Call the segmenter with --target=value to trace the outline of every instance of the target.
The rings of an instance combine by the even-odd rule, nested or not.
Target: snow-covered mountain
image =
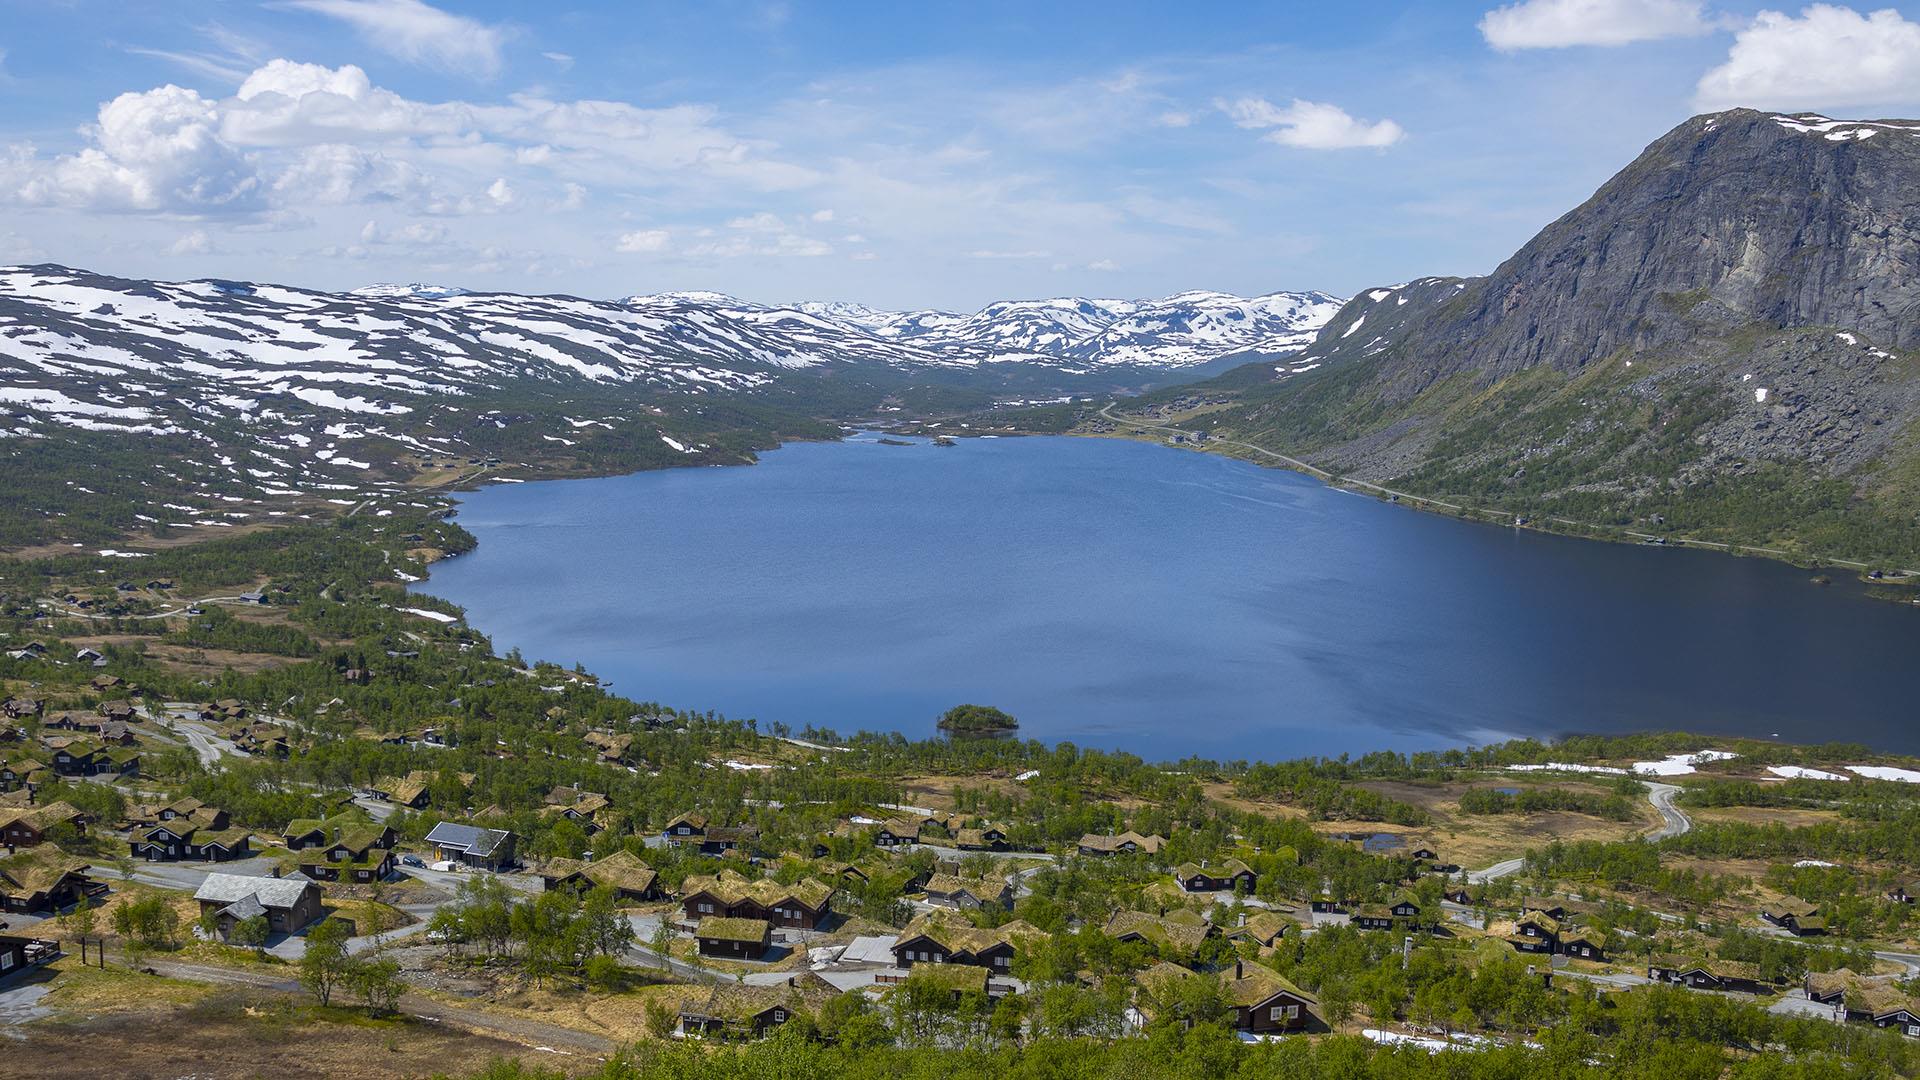
[[[996,302],[970,315],[935,310],[884,311],[849,302],[801,302],[793,310],[908,344],[955,362],[1070,362],[1073,367],[1130,366],[1167,370],[1200,365],[1241,353],[1284,354],[1305,346],[1345,301],[1322,292],[1283,292],[1248,298],[1218,292],[1192,291],[1157,300],[1094,299],[1074,297]],[[767,309],[713,294],[668,294],[682,297],[698,295],[722,309]]]
[[[45,265],[0,267],[0,464],[42,477],[34,512],[52,522],[97,513],[99,485],[118,484],[112,513],[88,526],[103,531],[230,525],[254,515],[299,515],[472,474],[575,475],[682,462],[737,462],[788,437],[831,434],[818,419],[919,406],[972,408],[988,399],[1031,400],[1163,384],[1200,365],[1262,351],[1290,352],[1340,305],[1322,294],[1278,294],[1250,299],[1198,292],[1152,301],[1062,299],[997,303],[975,313],[885,312],[845,303],[762,305],[711,292],[679,292],[611,300],[473,292],[443,285],[383,284],[340,294],[226,279],[156,283]],[[74,463],[130,453],[153,472],[107,478]]]
[[[1298,347],[1341,306],[1321,293],[1279,293],[1250,299],[1196,292],[1150,301],[1063,299],[999,302],[972,314],[878,311],[848,303],[765,306],[710,292],[663,293],[611,301],[475,292],[439,285],[379,285],[340,294],[234,281],[151,282],[44,265],[0,268],[0,404],[11,408],[20,432],[42,423],[142,433],[187,431],[189,417],[259,423],[274,416],[399,417],[429,404],[506,392],[658,400],[776,392],[806,372],[839,372],[870,387],[908,379],[973,380],[983,387],[1104,387],[1077,381],[1094,372],[1114,377],[1111,385],[1251,351],[1286,352]]]

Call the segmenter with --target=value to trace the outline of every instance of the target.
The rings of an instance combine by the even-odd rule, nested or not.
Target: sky
[[[1671,0],[1518,0],[1512,3],[1095,3],[501,2],[398,0],[0,0],[0,263],[54,262],[137,278],[228,277],[338,290],[386,280],[608,298],[671,290],[718,290],[757,301],[846,300],[884,308],[974,309],[994,299],[1040,296],[1158,297],[1189,289],[1352,292],[1430,274],[1483,274],[1690,114],[1737,106],[1855,118],[1920,117],[1920,6],[1768,8]]]

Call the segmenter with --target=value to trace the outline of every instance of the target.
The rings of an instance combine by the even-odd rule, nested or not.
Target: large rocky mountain
[[[1920,121],[1858,121],[1736,110],[1693,118],[1659,139],[1583,204],[1551,224],[1485,278],[1430,278],[1360,292],[1299,355],[1222,378],[1235,404],[1213,414],[1210,424],[1358,478],[1420,492],[1613,526],[1680,530],[1744,543],[1781,542],[1811,553],[1920,558],[1920,428]]]

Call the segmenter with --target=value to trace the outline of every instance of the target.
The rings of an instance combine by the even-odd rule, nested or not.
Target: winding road
[[[1649,802],[1659,814],[1663,823],[1661,827],[1644,834],[1642,838],[1649,842],[1657,842],[1688,833],[1692,827],[1692,820],[1674,804],[1673,799],[1682,789],[1677,785],[1649,781],[1645,783]],[[1517,874],[1524,866],[1524,858],[1516,858],[1500,862],[1486,868],[1468,873],[1468,882],[1477,884]]]

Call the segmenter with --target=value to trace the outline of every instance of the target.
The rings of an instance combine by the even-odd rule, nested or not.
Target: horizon
[[[1008,3],[904,14],[861,3],[809,8],[743,1],[688,10],[589,3],[538,18],[498,1],[433,6],[418,0],[294,0],[272,4],[187,3],[156,12],[79,0],[56,10],[21,9],[0,41],[0,100],[10,105],[0,142],[0,263],[53,263],[148,279],[239,278],[337,293],[379,282],[441,281],[475,291],[613,297],[686,290],[964,313],[1009,297],[1163,297],[1195,289],[1244,296],[1311,290],[1342,296],[1418,277],[1483,275],[1679,122],[1738,103],[1779,102],[1836,117],[1920,115],[1920,24],[1896,7],[1809,6],[1795,13],[1676,0],[1460,2],[1352,12],[1223,4],[1173,25],[1156,8],[1117,7],[1096,20]]]

